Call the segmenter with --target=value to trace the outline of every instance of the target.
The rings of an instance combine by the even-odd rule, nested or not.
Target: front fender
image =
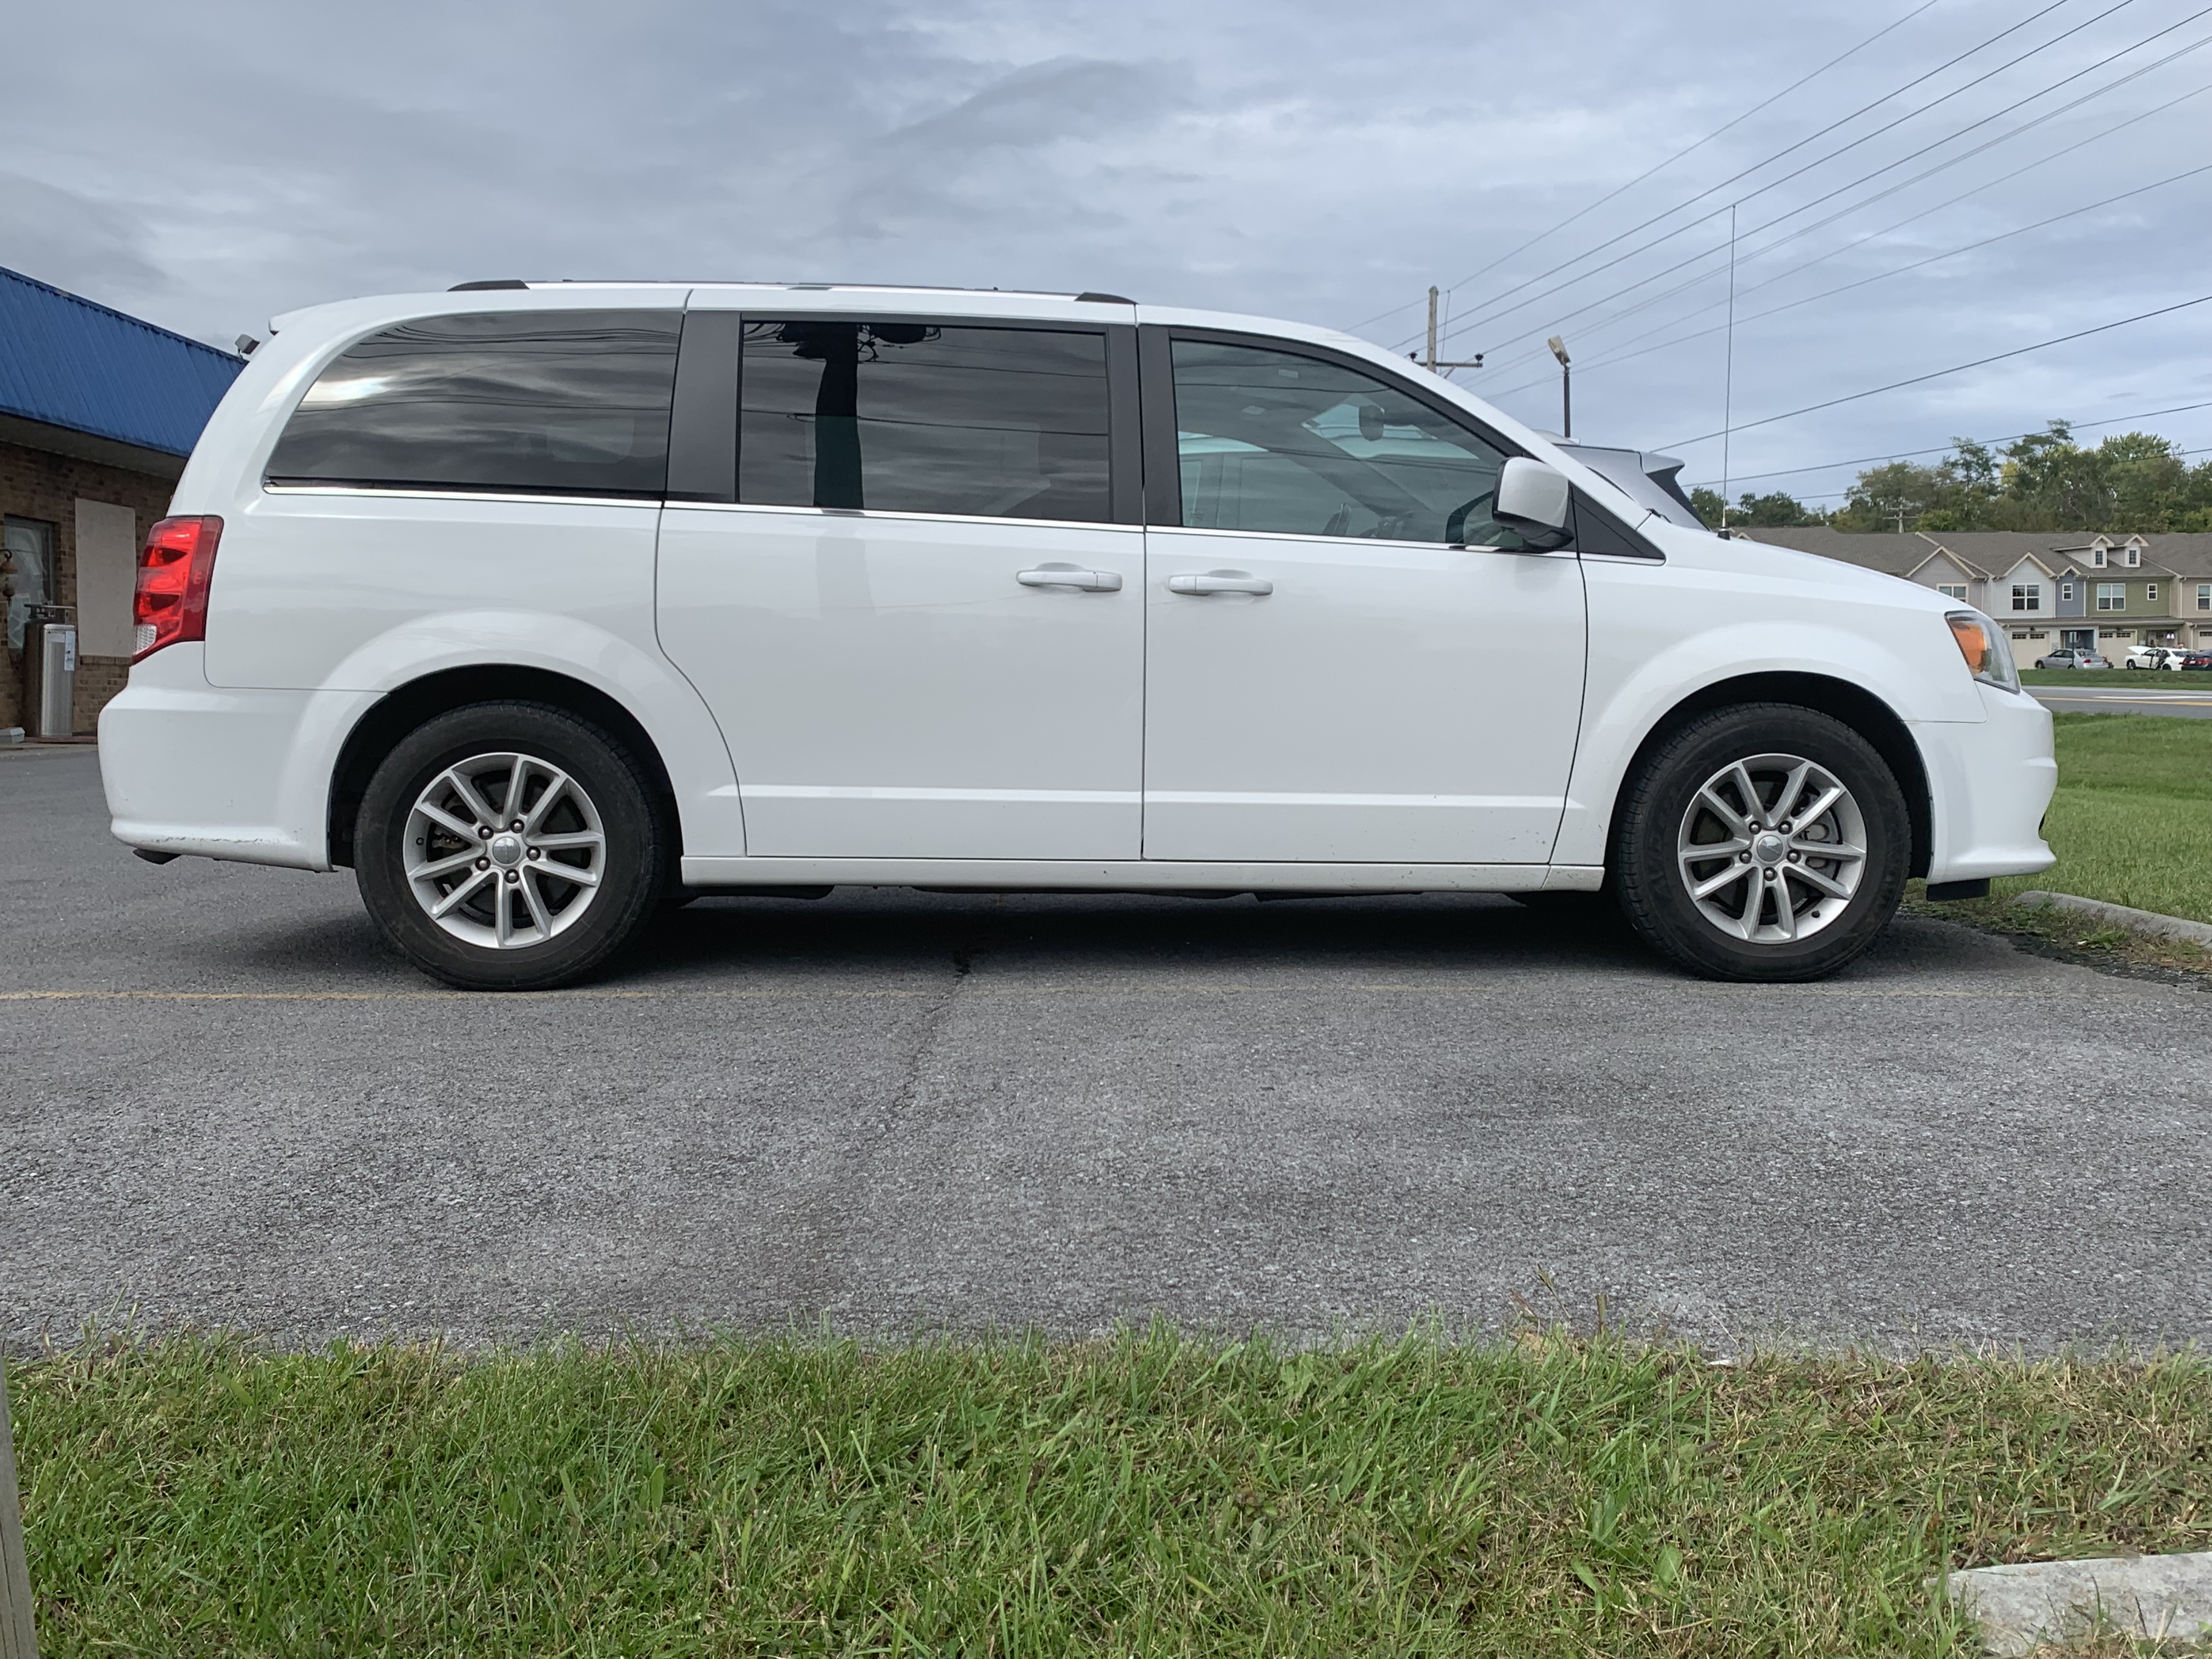
[[[1904,613],[1907,626],[1876,631],[1852,626],[1849,621],[1738,619],[1669,637],[1660,618],[1622,613],[1601,617],[1594,601],[1583,720],[1554,860],[1564,865],[1603,862],[1614,808],[1631,763],[1647,738],[1688,700],[1728,682],[1761,674],[1808,675],[1832,679],[1874,696],[1896,714],[1908,731],[1926,721],[1977,721],[1986,716],[1967,674],[1943,675],[1927,660],[1934,647],[1951,648],[1941,617],[1926,618],[1932,629],[1911,628],[1914,613]]]

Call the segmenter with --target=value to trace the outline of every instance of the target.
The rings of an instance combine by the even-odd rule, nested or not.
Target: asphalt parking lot
[[[504,999],[438,991],[373,945],[349,878],[131,859],[107,836],[92,752],[0,757],[0,1334],[15,1344],[83,1325],[221,1325],[301,1343],[348,1332],[520,1338],[546,1331],[814,1326],[887,1334],[997,1324],[1079,1333],[1159,1312],[1209,1328],[1508,1323],[1525,1308],[1730,1343],[1774,1337],[1900,1346],[2212,1339],[2212,1000],[2030,956],[1952,923],[1905,920],[1848,976],[1816,987],[1746,989],[1684,980],[1614,933],[1579,934],[1501,899],[1201,901],[842,891],[820,902],[718,899],[669,917],[634,966],[592,991]]]

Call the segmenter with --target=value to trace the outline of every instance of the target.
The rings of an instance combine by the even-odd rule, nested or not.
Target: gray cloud
[[[11,172],[0,173],[0,262],[50,281],[63,281],[106,295],[116,304],[158,301],[170,284],[149,256],[148,228],[137,216],[71,191]]]
[[[1725,340],[1724,218],[1599,276],[1500,292],[1750,166],[2027,15],[2000,0],[1944,0],[1881,43],[1497,270],[1470,275],[1911,8],[1711,0],[1661,9],[1602,0],[1389,15],[1324,0],[1131,0],[1106,12],[1011,0],[858,0],[843,7],[653,0],[625,8],[396,1],[366,15],[226,0],[185,9],[100,0],[12,21],[11,53],[40,70],[10,88],[9,174],[0,176],[0,260],[217,341],[315,300],[501,275],[717,275],[1109,289],[1154,300],[1355,325],[1385,343],[1411,342],[1431,281],[1460,320],[1542,295],[1459,339],[1494,366],[1463,380],[1545,422],[1556,406],[1542,337],[1563,327],[1575,345],[1583,428],[1650,443],[1719,425]],[[2207,176],[1763,318],[1752,313],[1958,247],[2190,167],[2212,136],[2212,94],[2115,132],[2120,122],[2212,77],[2212,48],[1770,252],[1765,244],[2059,102],[2056,96],[1765,231],[1753,228],[2185,15],[2179,0],[2140,0],[2107,21],[1743,207],[1733,411],[1746,421],[2205,292]],[[1741,434],[1730,447],[1738,473],[2188,401],[2204,387],[2210,316],[2197,313]],[[2101,8],[2076,1],[1889,106],[1905,110]],[[1694,252],[1683,271],[1614,298],[1613,291]],[[2212,420],[2158,422],[2191,442],[2212,442]],[[1683,216],[1724,204],[1779,168],[1717,191]],[[2000,175],[2087,138],[2088,144],[2006,183]],[[2156,54],[2148,50],[2077,84],[2070,96]],[[1691,456],[1700,477],[1719,463],[1711,444]],[[1790,163],[1866,131],[1872,116]]]

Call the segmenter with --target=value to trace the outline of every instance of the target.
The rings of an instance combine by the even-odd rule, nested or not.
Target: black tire
[[[1852,728],[1818,711],[1788,704],[1752,704],[1723,709],[1698,718],[1654,750],[1628,786],[1616,832],[1612,876],[1627,920],[1648,943],[1680,965],[1705,977],[1784,983],[1830,975],[1866,950],[1896,911],[1911,858],[1911,823],[1902,792],[1880,754]],[[1760,829],[1744,839],[1762,851],[1734,855],[1746,866],[1742,883],[1713,895],[1711,904],[1749,918],[1759,939],[1730,934],[1692,897],[1680,860],[1690,813],[1708,783],[1739,762],[1778,755],[1800,758],[1832,775],[1857,815],[1865,857],[1854,889],[1840,901],[1802,884],[1813,876],[1839,873],[1841,862],[1801,857],[1769,866],[1778,839],[1794,848],[1818,844],[1776,835],[1778,821],[1749,811],[1747,821]],[[1782,772],[1778,768],[1747,777],[1753,789],[1780,793]],[[1808,822],[1801,833],[1841,840],[1832,817]],[[1701,879],[1717,880],[1731,867],[1725,857],[1696,865]],[[1741,788],[1723,784],[1723,802],[1741,806]],[[1783,902],[1793,905],[1786,925],[1779,911]]]
[[[618,739],[591,722],[552,705],[512,700],[470,705],[437,716],[404,738],[376,769],[362,801],[355,842],[357,884],[370,917],[384,938],[427,975],[458,988],[484,991],[542,990],[573,983],[605,965],[659,913],[672,862],[666,809],[642,766]],[[573,778],[604,839],[598,853],[567,855],[601,860],[592,890],[553,878],[560,854],[548,854],[532,867],[531,892],[548,907],[587,900],[565,924],[557,921],[546,938],[503,947],[465,939],[433,919],[408,872],[410,824],[422,793],[450,771],[474,759],[506,754],[526,755]],[[520,872],[508,872],[505,878],[519,887],[506,901],[520,908]],[[476,863],[498,883],[501,872],[487,859]],[[580,823],[574,804],[550,808]]]

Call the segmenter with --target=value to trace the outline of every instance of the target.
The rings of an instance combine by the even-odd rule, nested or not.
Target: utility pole
[[[36,1643],[3,1365],[0,1366],[0,1659],[37,1659]]]
[[[1547,345],[1559,363],[1562,370],[1562,437],[1571,438],[1571,413],[1570,357],[1561,336],[1555,335],[1548,339]]]
[[[1428,290],[1427,310],[1426,349],[1425,356],[1415,359],[1433,374],[1458,368],[1482,368],[1484,356],[1480,353],[1469,360],[1453,362],[1440,362],[1437,356],[1439,346],[1438,310],[1439,289],[1432,284]]]

